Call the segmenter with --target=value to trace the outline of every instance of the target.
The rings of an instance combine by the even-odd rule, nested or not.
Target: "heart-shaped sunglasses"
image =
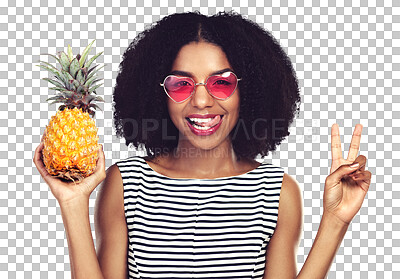
[[[169,75],[165,78],[163,83],[159,84],[163,87],[165,92],[168,96],[172,100],[177,103],[181,103],[185,101],[191,97],[195,91],[196,86],[200,85],[204,85],[209,94],[215,98],[221,100],[225,100],[229,98],[235,91],[240,80],[233,72],[228,71],[221,74],[213,75],[209,76],[204,83],[196,83],[192,78],[183,76]]]

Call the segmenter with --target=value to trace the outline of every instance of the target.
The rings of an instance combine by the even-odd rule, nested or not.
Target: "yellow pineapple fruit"
[[[96,96],[96,90],[103,84],[95,84],[102,80],[97,78],[96,74],[104,65],[100,67],[95,66],[90,68],[92,63],[102,52],[97,54],[88,60],[88,54],[94,41],[92,41],[85,49],[80,56],[73,57],[71,46],[68,46],[67,54],[64,52],[58,52],[57,56],[51,55],[61,64],[61,69],[58,69],[52,65],[46,62],[40,61],[42,64],[38,66],[49,71],[54,74],[54,78],[45,78],[43,79],[56,86],[51,88],[57,92],[56,96],[49,98],[53,103],[63,103],[57,112],[51,119],[47,126],[43,137],[44,147],[42,152],[43,156],[43,161],[47,170],[51,175],[74,181],[79,181],[93,173],[98,157],[98,137],[94,119],[95,109],[99,107],[92,101],[104,101],[100,96]]]

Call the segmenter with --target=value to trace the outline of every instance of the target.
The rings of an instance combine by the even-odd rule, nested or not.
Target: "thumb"
[[[86,187],[90,193],[104,180],[106,175],[105,170],[105,156],[103,150],[102,145],[99,145],[98,152],[98,158],[96,167],[93,173],[89,176],[85,178],[82,182]]]
[[[333,184],[337,184],[344,176],[349,174],[357,170],[360,166],[359,162],[355,162],[355,163],[348,165],[342,165],[336,170],[327,177],[327,182],[332,185]]]

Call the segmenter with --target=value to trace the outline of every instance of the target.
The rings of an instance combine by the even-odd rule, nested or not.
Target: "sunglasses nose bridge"
[[[209,91],[207,87],[207,82],[202,82],[198,83],[194,83],[194,87],[192,92],[191,99],[192,105],[199,107],[211,106],[214,98],[213,97],[213,96]],[[197,89],[196,91],[197,86],[204,86],[205,92],[200,92],[203,90],[198,91]]]
[[[207,88],[206,84],[208,83],[194,83],[194,90],[197,86],[201,85],[205,86]]]
[[[204,86],[207,92],[212,96],[212,95],[209,91],[208,87],[207,86],[207,82],[202,82],[204,83],[194,83],[193,93],[195,93],[196,89],[196,87],[200,85],[200,86]]]

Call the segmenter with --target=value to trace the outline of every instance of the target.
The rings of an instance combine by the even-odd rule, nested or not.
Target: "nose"
[[[195,91],[193,94],[191,98],[191,102],[192,106],[197,107],[201,109],[203,108],[212,106],[214,103],[214,99],[208,92],[204,83],[197,83],[195,87]]]

